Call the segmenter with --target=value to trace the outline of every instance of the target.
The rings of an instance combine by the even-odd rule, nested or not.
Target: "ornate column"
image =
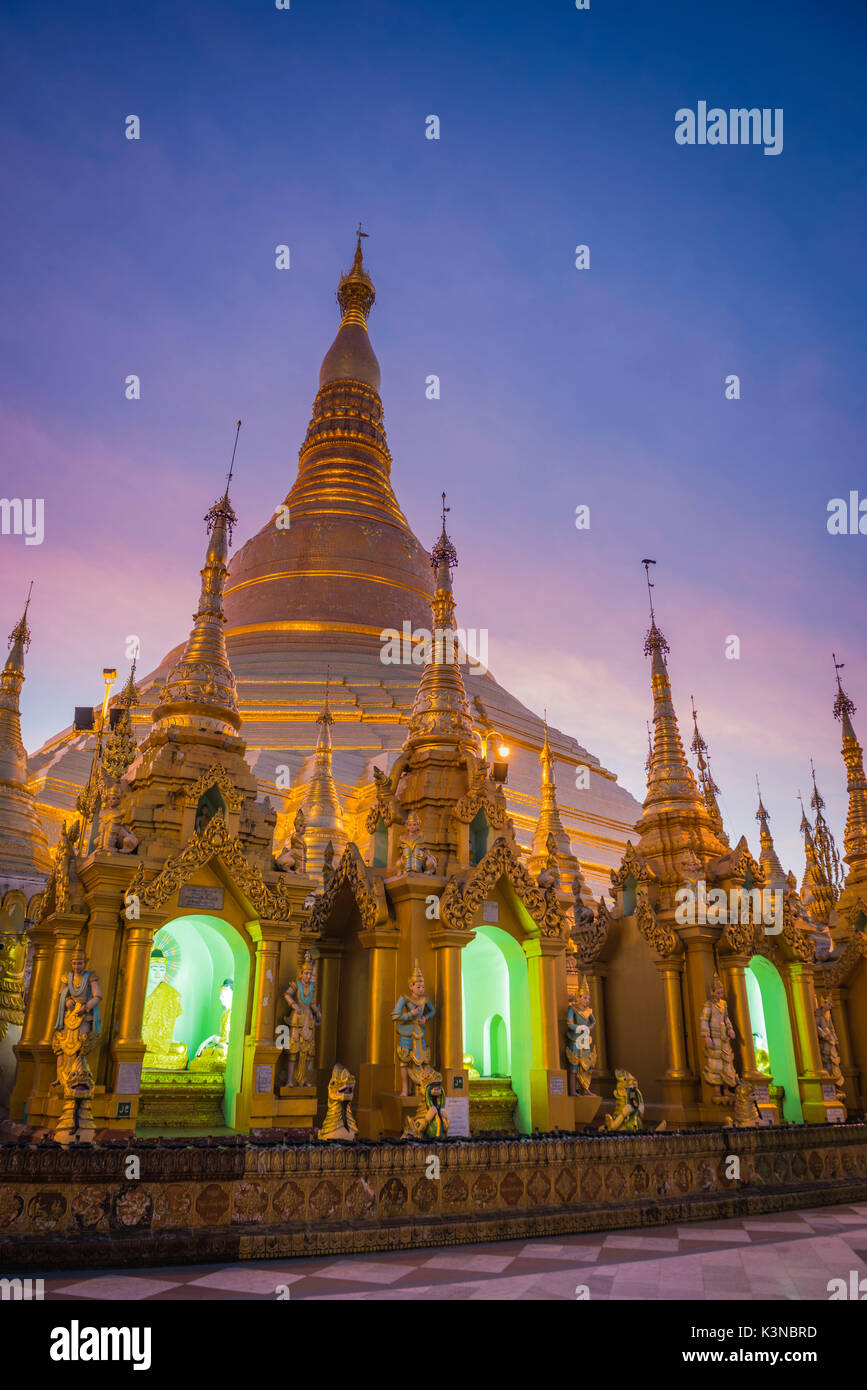
[[[154,936],[164,920],[163,914],[153,911],[141,910],[139,918],[128,919],[124,916],[122,953],[115,1003],[115,1034],[110,1048],[116,1065],[114,1091],[120,1098],[139,1097],[142,1063],[146,1048],[141,1035],[141,1030],[147,983],[149,959]],[[137,1099],[133,1106],[132,1120],[137,1112]]]
[[[399,935],[391,926],[374,928],[359,932],[358,939],[369,952],[368,1003],[368,1060],[360,1066],[357,1118],[360,1132],[366,1137],[378,1138],[383,1130],[379,1096],[395,1092],[396,1062],[394,1027],[391,1014],[396,996],[396,967]]]
[[[461,952],[475,937],[475,931],[451,930],[440,923],[428,938],[436,957],[437,1012],[439,1017],[439,1050],[438,1069],[442,1072],[446,1094],[468,1097],[468,1081],[463,1066],[463,1029],[462,1004]]]
[[[662,977],[666,1012],[668,1056],[667,1078],[679,1080],[692,1077],[688,1064],[684,1026],[681,981],[683,956],[671,956],[655,962]]]
[[[804,1120],[809,1123],[822,1123],[827,1121],[827,1108],[837,1109],[836,1092],[823,1069],[815,1018],[816,1003],[812,965],[801,961],[787,961],[784,968],[790,983],[797,1049],[800,1066],[798,1079]],[[829,1089],[827,1096],[825,1092],[826,1085]]]
[[[840,1054],[841,1067],[846,1083],[846,1093],[847,1105],[854,1109],[860,1108],[860,1073],[854,1059],[848,1017],[848,1008],[849,990],[838,987],[826,990],[830,998],[832,1018],[837,1035]]]
[[[567,1093],[565,1068],[562,1063],[556,991],[556,959],[565,952],[566,941],[559,936],[526,938],[522,944],[528,963],[533,1046],[530,1080],[533,1127],[544,1131],[556,1128],[572,1129],[574,1110],[573,1100]]]

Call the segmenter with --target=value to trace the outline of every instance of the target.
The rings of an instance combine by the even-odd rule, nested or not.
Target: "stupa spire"
[[[815,768],[811,757],[811,772],[813,787],[810,803],[815,813],[813,836],[820,876],[821,884],[830,898],[832,908],[839,895],[841,886],[841,872],[839,856],[833,835],[824,815],[825,802],[821,795],[817,786]]]
[[[570,870],[573,874],[579,865],[573,853],[568,834],[563,825],[557,800],[554,772],[554,757],[550,746],[547,713],[545,709],[544,721],[543,745],[540,753],[541,775],[541,802],[540,815],[534,831],[530,861],[531,871],[548,856],[549,837],[552,837],[561,869],[561,875],[567,875]]]
[[[338,857],[345,846],[347,838],[345,831],[342,810],[332,770],[333,752],[331,730],[334,721],[329,702],[330,666],[326,674],[326,682],[322,708],[316,720],[319,729],[314,757],[314,768],[303,803],[303,808],[307,827],[308,871],[317,876],[321,874],[327,845],[331,842]]]
[[[820,858],[813,827],[806,813],[800,790],[798,796],[802,811],[800,830],[804,839],[805,869],[801,887],[801,897],[805,907],[814,919],[823,923],[827,921],[836,901],[837,893],[829,881]],[[824,803],[819,796],[818,809],[820,813]]]
[[[787,885],[787,876],[780,863],[769,827],[769,814],[763,804],[757,775],[758,807],[756,818],[760,827],[760,864],[765,874],[765,886],[769,889],[785,889]]]
[[[154,727],[182,726],[236,735],[241,728],[234,677],[229,664],[224,635],[223,591],[228,570],[226,564],[233,528],[238,520],[228,496],[235,455],[234,448],[224,495],[209,509],[204,518],[209,538],[202,570],[199,606],[193,618],[193,626],[183,654],[166,681],[153,716]],[[241,424],[238,420],[235,439],[235,450]]]
[[[840,720],[842,728],[842,752],[847,774],[848,811],[844,837],[844,858],[850,869],[850,878],[857,880],[867,877],[867,781],[864,770],[863,751],[854,731],[852,716],[856,711],[855,705],[843,689],[840,674],[845,663],[838,663],[834,654],[835,674],[838,688],[833,707],[834,717]]]
[[[26,752],[21,738],[20,717],[20,693],[24,680],[24,654],[30,647],[31,635],[27,617],[32,593],[33,581],[31,581],[22,615],[10,634],[8,640],[9,652],[0,679],[0,780],[26,783],[28,770]]]
[[[22,615],[9,636],[9,652],[0,677],[0,861],[8,874],[18,872],[26,876],[31,872],[48,872],[50,860],[46,837],[36,812],[34,801],[28,785],[28,761],[21,734],[20,717],[20,694],[24,679],[24,655],[29,648],[31,637],[28,614],[33,585],[32,580]]]
[[[712,777],[710,766],[710,757],[707,743],[700,732],[697,721],[697,713],[693,696],[690,696],[694,726],[694,735],[691,745],[699,771],[699,780],[705,805],[718,836],[726,844],[730,843],[724,829],[722,816],[717,800],[719,789]]]
[[[458,564],[457,552],[447,532],[445,492],[442,496],[442,532],[430,555],[436,587],[430,601],[432,630],[427,646],[426,660],[408,723],[408,732],[404,747],[408,748],[428,744],[455,744],[476,756],[477,748],[469,706],[460,667],[464,652],[460,646],[456,626],[456,612],[452,586],[452,571]]]
[[[661,801],[686,801],[693,805],[703,804],[699,797],[694,776],[685,755],[673,703],[670,682],[665,658],[670,649],[667,641],[657,625],[652,598],[653,585],[649,577],[649,566],[657,562],[644,559],[648,590],[651,624],[645,639],[644,650],[646,655],[651,657],[651,671],[653,702],[653,751],[651,756],[645,807]]]
[[[120,780],[136,758],[137,746],[132,727],[131,712],[132,708],[139,703],[139,694],[135,682],[136,660],[134,657],[127,682],[115,705],[121,712],[107,740],[103,750],[100,765],[103,776],[113,780]]]

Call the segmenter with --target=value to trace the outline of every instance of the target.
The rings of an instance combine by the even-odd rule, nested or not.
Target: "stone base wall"
[[[711,1219],[867,1199],[867,1124],[585,1137],[346,1145],[139,1139],[62,1152],[56,1145],[0,1144],[0,1272],[221,1261],[382,1251]],[[126,1178],[130,1154],[140,1158],[140,1178]],[[427,1177],[431,1155],[440,1161],[440,1178]],[[732,1156],[740,1160],[740,1179],[727,1177]]]

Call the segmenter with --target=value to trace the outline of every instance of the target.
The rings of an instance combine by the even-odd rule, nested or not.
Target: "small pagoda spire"
[[[192,629],[183,654],[168,677],[153,716],[154,727],[180,726],[237,735],[242,723],[238,708],[235,680],[229,664],[224,635],[223,591],[228,570],[226,563],[233,528],[238,519],[228,497],[241,422],[238,420],[231,464],[224,494],[209,510],[204,518],[209,538],[201,580],[200,598]]]
[[[33,584],[32,579],[22,615],[8,637],[9,652],[0,679],[0,779],[7,781],[26,783],[28,774],[27,755],[22,741],[20,723],[20,693],[24,680],[24,656],[30,645],[31,633],[28,621],[28,613]]]
[[[656,623],[652,594],[653,584],[649,577],[649,566],[657,562],[647,559],[642,561],[645,568],[648,590],[651,625],[646,635],[644,647],[645,655],[651,657],[653,705],[653,749],[651,758],[645,807],[657,801],[686,800],[694,804],[701,804],[694,776],[685,756],[673,703],[670,682],[665,658],[671,648]]]
[[[578,869],[578,861],[572,850],[568,834],[563,825],[557,800],[554,773],[554,757],[550,746],[547,713],[545,709],[543,721],[544,732],[542,748],[540,752],[541,776],[541,801],[540,814],[534,832],[529,867],[534,874],[543,864],[550,852],[550,843],[553,843],[561,878],[573,876]]]
[[[128,680],[114,708],[122,710],[105,744],[101,759],[101,774],[103,779],[107,778],[113,781],[119,781],[134,761],[137,753],[137,744],[132,728],[131,709],[139,703],[139,694],[135,681],[136,657],[132,663]]]
[[[28,783],[28,761],[21,734],[20,715],[20,694],[24,679],[24,656],[30,645],[31,635],[28,616],[33,584],[32,580],[22,615],[9,636],[9,652],[0,677],[0,861],[8,877],[17,871],[25,876],[46,873],[51,866],[47,842]]]
[[[810,916],[820,922],[826,923],[836,901],[837,894],[834,887],[829,881],[821,860],[813,828],[805,810],[802,796],[799,790],[798,797],[802,812],[800,831],[804,838],[805,870],[801,887],[801,899]],[[820,813],[825,803],[818,797]]]
[[[705,804],[717,834],[724,844],[729,845],[729,839],[724,829],[723,820],[717,800],[719,789],[712,776],[710,766],[710,757],[707,743],[700,732],[697,721],[697,713],[693,695],[690,696],[694,726],[694,734],[691,746],[699,771],[699,780]]]
[[[822,887],[831,899],[831,909],[839,896],[842,885],[840,861],[834,837],[824,815],[825,802],[821,795],[817,786],[815,768],[811,757],[811,772],[813,787],[810,803],[815,813],[813,836]]]
[[[431,553],[431,564],[436,576],[436,588],[431,600],[432,631],[424,667],[408,722],[408,731],[404,746],[408,748],[423,745],[457,745],[475,758],[477,750],[469,705],[460,668],[463,651],[459,648],[451,573],[458,563],[457,552],[446,530],[446,514],[449,510],[442,493],[442,532]]]
[[[332,770],[333,752],[331,730],[334,720],[329,701],[330,665],[327,669],[323,704],[316,721],[319,730],[314,758],[314,769],[303,800],[303,807],[307,828],[307,868],[309,873],[321,877],[329,842],[340,855],[347,841],[342,810]]]
[[[787,876],[780,863],[769,827],[769,814],[763,804],[758,776],[756,775],[758,798],[758,809],[755,817],[760,826],[760,864],[765,874],[765,885],[768,889],[785,890],[787,883]]]
[[[837,687],[837,693],[833,707],[834,717],[840,720],[842,728],[842,753],[847,775],[848,812],[844,836],[844,859],[850,869],[849,879],[859,881],[867,879],[867,781],[864,770],[863,751],[854,731],[852,720],[856,707],[842,687],[840,672],[844,667],[833,654]]]

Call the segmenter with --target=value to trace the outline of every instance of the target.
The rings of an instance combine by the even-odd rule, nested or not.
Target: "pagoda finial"
[[[31,634],[27,619],[34,581],[31,579],[22,615],[10,634],[8,640],[8,647],[12,649],[6,663],[6,669],[23,669],[23,655],[30,648]]]
[[[375,288],[363,262],[362,238],[367,238],[368,234],[362,231],[360,221],[356,232],[357,242],[352,265],[349,271],[340,278],[336,298],[341,311],[343,324],[355,323],[365,328],[367,319],[376,297]]]
[[[193,626],[183,654],[166,681],[153,714],[153,727],[182,726],[237,736],[241,726],[234,675],[229,664],[223,630],[226,620],[223,610],[223,592],[228,570],[226,563],[233,525],[238,520],[229,499],[229,485],[234,465],[234,449],[224,494],[204,515],[209,539],[202,571],[199,605],[193,619]],[[236,427],[235,448],[238,440],[240,421]]]
[[[448,510],[442,493],[442,532],[430,555],[431,564],[436,572],[436,588],[430,600],[432,627],[424,666],[409,719],[405,747],[428,743],[457,745],[476,754],[477,744],[460,665],[466,658],[456,626],[456,612],[450,572],[458,563],[456,550],[446,531],[445,515]]]
[[[716,830],[723,842],[727,844],[728,840],[724,830],[723,821],[717,799],[719,789],[712,776],[710,766],[710,756],[707,744],[700,732],[697,721],[697,713],[693,695],[690,696],[694,726],[694,735],[691,745],[699,771],[699,779],[706,807]]]
[[[646,636],[645,643],[645,655],[650,655],[658,650],[664,657],[670,651],[669,645],[664,636],[656,626],[654,607],[652,597],[652,590],[656,585],[649,579],[650,572],[649,567],[657,563],[654,559],[646,558],[641,562],[645,570],[651,622],[651,626]]]
[[[33,582],[31,581],[23,613],[13,629],[9,639],[10,651],[0,675],[0,842],[3,846],[5,871],[11,873],[13,868],[28,872],[34,870],[47,871],[49,856],[46,838],[28,784],[28,761],[21,735],[20,720],[20,694],[24,679],[24,654],[30,643],[30,631],[27,618]]]
[[[652,657],[653,726],[654,730],[653,745],[648,778],[646,808],[651,801],[687,798],[694,805],[700,805],[694,775],[685,756],[673,703],[669,677],[665,660],[668,644],[656,625],[648,566],[657,562],[647,559],[641,562],[645,567],[650,602],[651,626],[645,641],[645,654]]]
[[[303,809],[306,820],[308,850],[307,871],[317,876],[322,873],[329,843],[340,853],[347,842],[342,809],[332,771],[333,752],[331,730],[334,719],[329,707],[330,664],[327,668],[323,707],[317,719],[319,730],[314,757],[314,769],[303,800]]]
[[[778,858],[768,823],[770,816],[763,804],[758,776],[756,773],[756,781],[758,797],[758,809],[755,817],[760,826],[760,863],[765,875],[765,885],[771,889],[784,889],[787,881],[786,875]]]
[[[847,883],[861,883],[867,879],[867,779],[864,772],[863,751],[855,733],[852,717],[857,708],[843,689],[840,675],[845,663],[838,662],[833,653],[837,690],[833,708],[834,716],[842,722],[842,752],[847,774],[848,813],[844,835],[844,858],[850,870]]]

